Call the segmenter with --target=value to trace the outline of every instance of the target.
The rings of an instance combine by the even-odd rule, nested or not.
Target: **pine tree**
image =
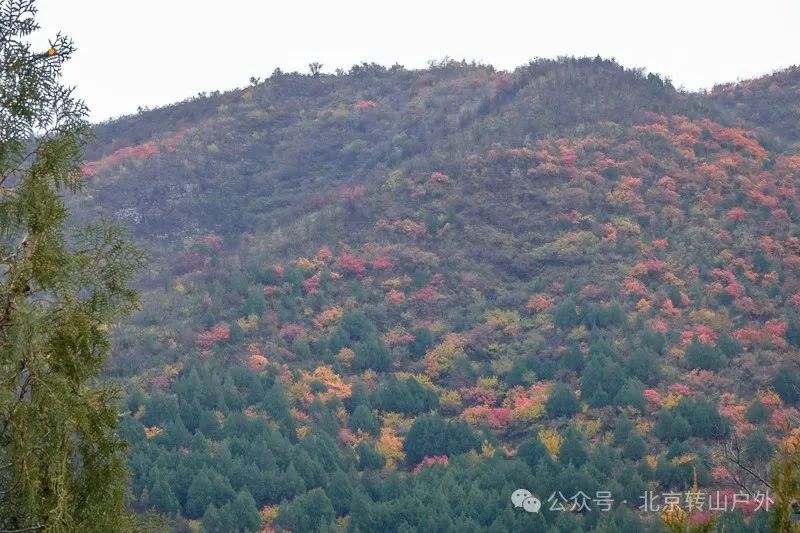
[[[255,502],[252,496],[247,490],[239,491],[237,496],[230,505],[231,514],[236,517],[236,523],[238,531],[249,532],[255,532],[260,531],[261,521],[261,517],[259,513]]]
[[[563,384],[556,384],[551,392],[546,403],[546,412],[550,418],[569,417],[579,412],[580,406],[578,399],[572,389]]]
[[[746,417],[748,421],[754,424],[760,424],[770,419],[770,412],[766,405],[764,405],[758,398],[751,403],[746,412]]]
[[[748,436],[745,446],[745,455],[747,460],[751,462],[768,462],[772,456],[774,451],[772,444],[762,430],[756,430]]]
[[[526,463],[532,469],[536,467],[540,461],[551,462],[551,458],[547,449],[537,436],[534,435],[523,442],[520,446],[517,453],[517,457]]]
[[[361,430],[371,435],[376,435],[380,428],[380,422],[368,407],[362,404],[355,408],[355,410],[350,420],[350,427],[354,430]]]
[[[353,496],[353,487],[347,475],[342,470],[337,470],[333,475],[329,484],[325,491],[331,501],[331,503],[338,516],[343,516],[348,513]]]
[[[104,223],[93,225],[66,236],[65,224],[68,214],[62,195],[80,189],[82,148],[89,135],[86,107],[60,81],[63,64],[75,51],[71,40],[58,34],[48,52],[33,51],[27,37],[38,28],[34,0],[0,0],[0,529],[40,528],[50,531],[115,531],[123,528],[125,473],[122,443],[114,433],[117,420],[116,389],[95,383],[109,349],[108,326],[135,309],[136,293],[126,287],[144,256],[125,241],[118,229]]]
[[[281,507],[277,520],[280,526],[293,531],[300,531],[309,532],[320,531],[335,518],[336,514],[329,499],[323,490],[318,487],[301,495],[288,504]]]
[[[647,451],[646,443],[638,433],[631,432],[623,448],[623,454],[625,458],[636,461],[639,460],[646,455]]]
[[[200,471],[194,478],[189,488],[185,508],[185,512],[188,517],[193,518],[198,518],[202,516],[209,504],[213,501],[214,493],[214,488],[209,477],[205,471]]]
[[[149,500],[151,505],[159,510],[169,514],[180,512],[180,505],[171,487],[163,478],[159,478],[154,483],[149,494]]]
[[[202,520],[202,530],[206,533],[222,533],[225,531],[219,509],[213,504],[209,505],[204,514]]]
[[[618,447],[623,445],[627,440],[634,427],[630,420],[624,412],[619,414],[616,420],[613,438],[613,444]]]
[[[575,429],[569,428],[566,432],[565,438],[559,450],[558,460],[560,464],[567,465],[571,464],[577,467],[582,466],[588,459],[588,455],[581,436]]]
[[[364,442],[360,442],[355,448],[355,450],[359,460],[359,469],[364,470],[375,470],[383,468],[385,464],[385,458],[371,446]]]
[[[305,492],[306,492],[306,486],[304,481],[296,469],[293,463],[290,463],[283,475],[281,484],[282,490],[282,497],[286,499],[291,499]]]

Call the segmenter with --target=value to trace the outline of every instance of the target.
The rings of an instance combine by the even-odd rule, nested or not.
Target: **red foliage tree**
[[[346,206],[352,210],[358,205],[358,201],[364,197],[366,193],[366,187],[362,185],[357,185],[350,187],[344,187],[340,190],[339,195],[340,198]]]
[[[530,297],[527,303],[527,308],[534,313],[538,313],[546,311],[553,305],[554,301],[552,297],[544,293],[537,293]]]
[[[272,285],[268,285],[263,287],[263,293],[265,297],[269,297],[273,295],[279,291],[278,287]]]
[[[336,263],[336,268],[346,273],[359,274],[365,272],[366,268],[363,260],[347,252],[343,252],[339,257]]]
[[[425,456],[420,463],[416,465],[413,471],[415,474],[419,474],[423,468],[429,468],[435,465],[447,465],[449,461],[447,455],[442,455],[440,456]]]
[[[512,417],[512,411],[510,408],[502,407],[492,408],[489,414],[487,421],[490,428],[498,430],[501,430],[506,428]]]
[[[631,276],[650,275],[663,273],[666,269],[666,262],[656,259],[649,259],[637,263],[631,267],[629,272]]]
[[[662,403],[662,399],[660,394],[657,390],[653,389],[646,389],[643,394],[644,398],[646,399],[649,405],[655,408],[660,408]]]
[[[498,73],[495,78],[495,87],[498,92],[501,92],[507,89],[510,85],[510,80],[507,74],[503,73]]]
[[[390,289],[386,296],[387,300],[394,304],[399,304],[405,300],[405,293],[396,289]]]
[[[226,324],[219,324],[204,332],[198,335],[196,343],[203,349],[210,349],[212,346],[221,341],[229,338],[230,330],[229,326]]]
[[[435,300],[438,298],[439,294],[435,285],[429,283],[413,293],[411,297],[415,300],[425,302],[430,302]]]
[[[301,324],[287,324],[280,328],[279,335],[283,340],[291,344],[295,339],[307,337],[308,333],[305,327]]]
[[[371,262],[371,268],[375,270],[383,270],[392,269],[393,265],[392,261],[386,256],[382,256]]]
[[[703,324],[699,324],[682,333],[682,343],[686,345],[690,344],[695,339],[702,344],[712,344],[716,343],[718,337],[716,332],[708,326]]]
[[[681,383],[674,383],[669,385],[668,390],[671,393],[681,396],[689,396],[691,392],[690,388],[686,385]]]
[[[727,216],[728,220],[736,222],[743,220],[746,216],[746,212],[743,208],[739,207],[734,207],[728,211]]]
[[[778,319],[774,319],[766,322],[764,326],[764,330],[769,338],[769,341],[775,344],[782,343],[788,328],[787,322]]]
[[[316,259],[323,262],[326,262],[333,259],[334,254],[330,247],[324,246],[319,249],[316,256]]]
[[[248,360],[248,366],[252,371],[256,372],[260,372],[266,369],[269,363],[266,357],[260,354],[256,353],[250,356]]]
[[[377,104],[375,101],[366,99],[360,99],[354,103],[354,109],[361,111],[377,108]]]
[[[186,136],[189,130],[181,130],[172,136],[158,141],[149,141],[139,145],[128,146],[118,149],[96,161],[86,163],[83,167],[83,173],[85,177],[94,177],[100,171],[114,167],[126,161],[141,161],[152,157],[160,153],[161,146],[171,153],[175,151],[177,143]]]
[[[319,272],[303,281],[303,287],[306,294],[312,294],[317,293],[320,282],[321,276]]]
[[[617,231],[614,225],[610,223],[605,223],[603,226],[603,240],[609,242],[615,242],[617,239]]]

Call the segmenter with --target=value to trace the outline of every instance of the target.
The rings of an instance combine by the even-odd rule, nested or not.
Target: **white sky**
[[[483,61],[501,69],[512,69],[535,57],[554,57],[560,55],[599,55],[615,58],[625,66],[639,67],[671,77],[676,85],[692,89],[711,87],[715,83],[749,78],[800,63],[800,0],[632,0],[466,1],[406,0],[389,2],[353,0],[314,1],[200,0],[38,0],[39,20],[46,35],[61,29],[75,40],[79,50],[66,68],[66,80],[90,106],[94,121],[135,112],[138,106],[166,105],[203,91],[224,90],[247,85],[250,76],[266,77],[276,68],[306,72],[308,62],[320,61],[328,72],[368,60],[389,66],[396,62],[411,68],[425,67],[430,59],[452,58]]]

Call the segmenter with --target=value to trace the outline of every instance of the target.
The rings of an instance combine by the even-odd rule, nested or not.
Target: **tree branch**
[[[729,443],[725,445],[723,458],[730,464],[736,466],[740,470],[745,472],[751,476],[754,480],[772,490],[772,485],[760,474],[756,472],[750,467],[743,463],[741,449],[738,436],[734,433]],[[752,491],[747,487],[742,479],[726,464],[725,468],[731,476],[735,484],[752,495]]]

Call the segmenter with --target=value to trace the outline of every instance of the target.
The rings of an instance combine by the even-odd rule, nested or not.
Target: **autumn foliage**
[[[209,349],[221,341],[228,339],[231,330],[227,324],[219,324],[198,335],[196,343],[203,349]]]
[[[767,472],[770,454],[781,447],[800,413],[800,373],[793,356],[800,348],[800,163],[795,82],[740,84],[702,95],[677,91],[661,78],[620,70],[594,59],[534,64],[511,73],[455,63],[418,73],[359,65],[351,74],[312,76],[282,74],[241,94],[221,95],[207,119],[214,127],[167,144],[146,136],[103,149],[85,171],[157,191],[168,198],[170,210],[146,213],[136,232],[160,234],[167,212],[186,218],[193,235],[172,232],[168,257],[160,256],[134,324],[119,328],[119,352],[146,368],[153,359],[160,365],[139,382],[146,400],[132,400],[130,422],[145,439],[136,446],[134,498],[171,514],[171,499],[150,474],[168,458],[211,471],[231,457],[234,493],[250,482],[271,527],[300,532],[298,518],[318,508],[334,509],[318,522],[331,529],[380,530],[395,527],[374,517],[403,516],[411,530],[431,528],[429,501],[441,502],[448,525],[512,531],[523,517],[532,529],[591,528],[586,514],[574,513],[555,526],[546,512],[534,518],[508,506],[508,480],[577,480],[615,490],[681,491],[697,482],[706,493],[729,495],[736,482],[720,456],[738,438],[743,454]],[[207,485],[203,479],[168,483],[183,511],[187,497]],[[603,526],[646,530],[633,504],[632,512],[607,518]],[[757,514],[747,507],[745,521],[765,530]],[[166,367],[178,359],[188,369],[167,376]],[[209,482],[224,489],[226,472],[215,471]],[[781,95],[783,107],[759,102],[769,94]],[[413,510],[396,494],[415,494]],[[187,393],[198,382],[215,390]],[[132,171],[154,169],[139,182]],[[720,518],[695,512],[694,522]],[[192,180],[209,168],[214,178]],[[174,172],[188,183],[166,182]]]

